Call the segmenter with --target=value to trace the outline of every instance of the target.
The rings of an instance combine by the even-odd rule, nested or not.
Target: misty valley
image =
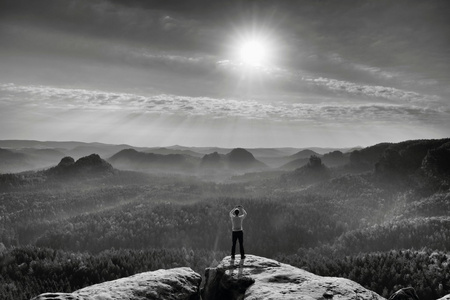
[[[188,147],[149,148],[95,143],[19,141],[0,141],[0,299],[28,299],[47,291],[69,292],[94,284],[156,269],[188,266],[200,274],[230,253],[231,242],[229,210],[237,205],[241,205],[249,212],[244,224],[246,253],[275,259],[323,276],[333,276],[351,279],[387,298],[401,287],[414,287],[420,299],[436,299],[450,293],[450,172],[450,139],[433,140],[411,140],[398,143],[384,143],[358,149],[286,148],[236,149]]]

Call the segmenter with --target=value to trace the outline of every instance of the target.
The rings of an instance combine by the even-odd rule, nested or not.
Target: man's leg
[[[243,231],[240,231],[239,234],[238,238],[239,240],[240,249],[241,259],[245,258],[245,253],[243,243]]]
[[[238,238],[237,232],[233,231],[232,234],[232,245],[231,254],[231,258],[234,259],[235,255],[236,242]]]

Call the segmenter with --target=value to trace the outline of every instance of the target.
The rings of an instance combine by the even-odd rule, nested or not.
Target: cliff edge
[[[202,291],[202,300],[236,300],[244,299],[248,300],[275,299],[318,299],[324,300],[328,299],[336,300],[351,299],[384,300],[384,298],[373,292],[350,280],[341,278],[318,276],[298,268],[269,259],[252,255],[248,255],[244,260],[231,260],[230,256],[225,257],[216,268],[208,268],[205,273],[206,279],[205,285]]]
[[[201,276],[189,268],[178,268],[141,273],[129,277],[102,283],[83,288],[72,293],[47,293],[39,295],[31,300],[151,300],[257,300],[273,299],[334,300],[386,300],[377,294],[348,279],[318,276],[304,270],[266,258],[252,255],[248,255],[244,260],[231,260],[230,256],[225,257],[217,267],[206,269],[205,274],[206,278],[204,288],[200,291]]]
[[[71,293],[49,293],[41,294],[31,300],[146,300],[150,299],[155,300],[199,300],[199,289],[201,281],[201,276],[189,268],[175,268],[167,270],[162,269],[157,271],[140,273],[132,276],[89,286]]]

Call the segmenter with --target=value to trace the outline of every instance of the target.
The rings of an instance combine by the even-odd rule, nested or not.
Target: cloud
[[[127,116],[139,116],[130,121],[126,136],[135,127],[153,128],[148,122],[159,122],[166,117],[181,126],[182,137],[189,129],[188,123],[207,124],[203,130],[211,130],[211,124],[234,127],[232,120],[240,123],[239,132],[267,124],[278,126],[273,136],[279,136],[281,131],[297,135],[298,130],[310,131],[312,127],[348,128],[380,126],[380,141],[388,128],[405,128],[403,124],[412,124],[408,129],[408,138],[422,129],[436,136],[449,130],[450,71],[448,61],[450,22],[446,12],[450,7],[449,1],[418,1],[412,6],[408,0],[388,1],[283,1],[273,0],[251,1],[234,0],[226,1],[196,0],[171,1],[149,0],[41,0],[7,0],[0,3],[0,82],[12,82],[16,84],[0,84],[0,121],[3,134],[13,129],[25,132],[44,123],[51,129],[47,119],[57,116],[70,123],[64,125],[70,130],[76,122],[84,126],[92,119],[110,121],[99,136],[111,130],[110,126],[122,125]],[[273,37],[273,65],[250,69],[234,61],[235,42],[250,33],[259,33]],[[173,131],[170,122],[154,132]],[[266,144],[266,130],[260,130],[261,138]]]
[[[125,66],[154,73],[150,85],[156,76],[176,78],[189,77],[191,86],[185,88],[186,94],[198,89],[197,94],[211,95],[211,84],[219,90],[228,75],[239,78],[242,67],[231,61],[227,54],[232,40],[246,31],[265,30],[275,36],[278,51],[277,67],[258,70],[273,80],[264,82],[264,86],[279,90],[286,88],[297,91],[316,80],[313,85],[323,87],[327,90],[351,95],[403,101],[422,101],[417,94],[407,94],[409,90],[419,93],[427,86],[448,90],[439,95],[449,94],[448,44],[449,23],[443,12],[448,4],[428,2],[417,6],[385,1],[370,2],[350,1],[226,1],[186,0],[182,1],[133,0],[127,1],[99,0],[86,1],[46,0],[40,2],[26,0],[1,1],[0,36],[0,61],[12,61],[11,57],[21,52],[25,58],[39,62],[42,55],[54,61],[50,67],[57,78],[69,68],[68,64],[103,64],[111,68]],[[298,79],[289,80],[287,71],[309,77],[304,85],[297,87]],[[35,69],[24,75],[40,78],[40,70]],[[215,81],[204,89],[197,83],[204,80]],[[2,81],[19,81],[14,78],[3,75]],[[24,67],[20,64],[11,65],[11,69]],[[100,74],[95,74],[89,80],[94,81]],[[326,78],[327,82],[319,82],[317,78]],[[79,77],[92,75],[87,71]],[[170,94],[176,91],[165,89]]]
[[[286,91],[296,92],[299,96],[308,93],[318,95],[335,97],[336,99],[341,98],[346,98],[356,103],[360,102],[371,103],[383,102],[387,103],[400,105],[404,104],[413,105],[420,107],[431,107],[437,109],[444,109],[449,106],[445,99],[438,95],[430,94],[426,94],[394,87],[389,85],[376,85],[368,83],[361,83],[325,77],[318,77],[311,74],[305,74],[285,69],[270,67],[261,67],[250,72],[246,69],[244,65],[228,60],[218,61],[217,66],[237,76],[246,72],[251,74],[260,76],[264,75],[265,83],[275,87],[279,86],[279,92],[282,93],[281,87]],[[352,65],[351,67],[357,69],[362,72],[381,77],[392,80],[396,75],[390,72],[381,70],[381,69],[364,65]],[[433,82],[424,82],[418,81],[415,86],[433,84]]]
[[[1,106],[16,105],[21,102],[24,107],[32,108],[37,106],[41,110],[67,110],[74,109],[83,111],[114,112],[166,115],[175,115],[181,117],[202,117],[210,119],[216,119],[237,118],[249,120],[263,120],[267,122],[296,122],[313,125],[340,123],[344,124],[388,122],[394,123],[411,122],[426,122],[430,123],[441,122],[447,118],[450,112],[421,107],[411,104],[389,104],[377,103],[356,105],[339,103],[315,104],[275,102],[271,103],[261,103],[255,100],[247,100],[225,99],[206,97],[192,97],[163,94],[147,96],[127,93],[118,93],[80,89],[67,89],[44,86],[20,86],[12,84],[0,84]]]
[[[421,106],[435,106],[442,102],[441,97],[434,95],[425,95],[411,91],[407,91],[400,89],[391,87],[383,86],[364,85],[351,82],[328,78],[320,77],[316,78],[306,77],[302,77],[302,80],[308,83],[318,86],[325,87],[330,90],[340,93],[346,93],[357,96],[376,98],[382,98],[405,103],[409,103]]]

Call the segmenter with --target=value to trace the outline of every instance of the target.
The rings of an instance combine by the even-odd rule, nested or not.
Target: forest
[[[293,171],[273,170],[243,174],[221,181],[205,180],[194,175],[145,173],[115,169],[97,156],[88,157],[74,169],[72,161],[46,170],[0,175],[0,299],[27,299],[47,291],[69,292],[85,286],[146,271],[188,265],[203,276],[206,267],[212,266],[228,254],[231,246],[229,210],[236,205],[243,205],[249,214],[244,224],[246,253],[273,258],[323,276],[337,276],[351,279],[387,298],[400,287],[413,286],[421,299],[434,299],[450,293],[450,189],[449,140],[424,140],[390,144],[382,144],[349,153],[349,162],[342,166],[328,166],[313,155],[305,165]]]

